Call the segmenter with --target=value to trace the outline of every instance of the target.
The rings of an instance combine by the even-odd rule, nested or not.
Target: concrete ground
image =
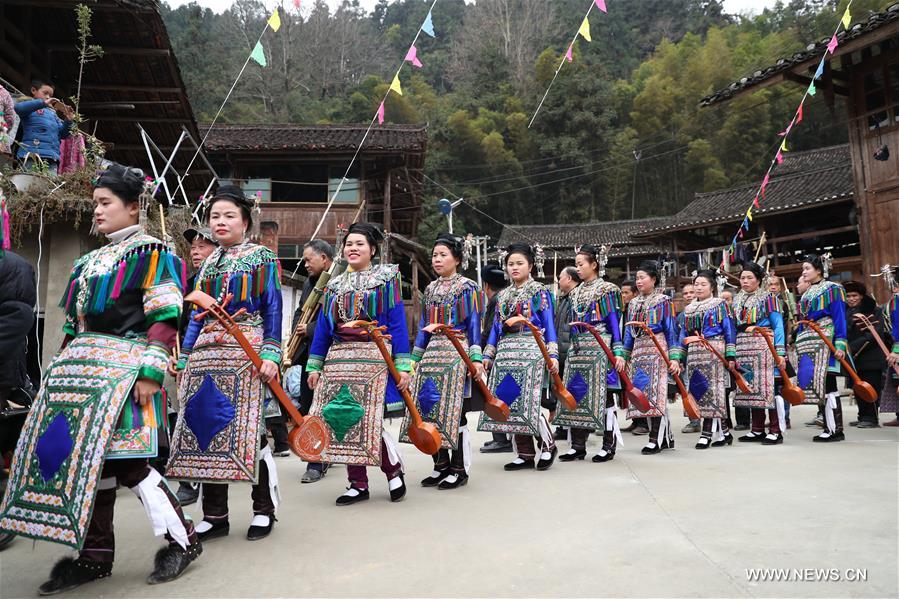
[[[268,539],[250,544],[243,536],[250,519],[249,487],[231,487],[232,536],[208,542],[202,556],[178,581],[157,587],[144,584],[160,540],[154,539],[140,505],[128,491],[120,492],[117,514],[118,554],[113,576],[68,593],[65,597],[347,597],[567,597],[897,597],[897,428],[859,430],[847,427],[847,442],[825,445],[810,442],[816,431],[802,424],[814,416],[814,407],[804,406],[793,410],[793,426],[784,445],[768,447],[741,443],[700,452],[692,449],[697,436],[678,432],[686,420],[675,417],[677,449],[655,456],[639,455],[646,438],[625,434],[625,446],[610,463],[556,463],[551,470],[507,473],[501,469],[511,454],[476,454],[470,484],[453,492],[419,488],[418,481],[430,472],[431,459],[404,445],[409,492],[404,502],[391,505],[381,472],[371,468],[372,499],[343,509],[333,504],[345,487],[345,469],[335,467],[320,484],[299,485],[303,464],[294,457],[278,459],[284,501],[275,530]],[[71,553],[60,546],[19,539],[0,556],[0,595],[5,598],[35,596],[55,560]],[[747,568],[784,568],[791,581],[765,582],[747,580]],[[489,436],[478,432],[473,439],[479,447]],[[187,509],[196,520],[202,516],[196,504]],[[598,449],[598,439],[591,437],[590,456]],[[857,411],[852,405],[844,411],[850,417]]]

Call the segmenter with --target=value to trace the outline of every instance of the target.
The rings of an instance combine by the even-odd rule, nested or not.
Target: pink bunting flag
[[[803,105],[801,102],[798,108],[795,123],[797,124],[801,123],[803,119]]]
[[[595,0],[595,4],[597,8],[601,11],[605,13],[607,13],[607,9],[606,5],[605,0]]]
[[[753,205],[755,208],[759,208],[760,206],[759,197],[760,196],[756,195],[753,201]]]
[[[404,59],[406,61],[411,62],[413,66],[421,69],[423,65],[417,57],[417,49],[413,44],[409,49]]]
[[[838,45],[838,41],[835,33],[827,45],[827,49],[830,54],[833,54]]]
[[[765,196],[765,190],[770,178],[770,167],[769,170],[766,174],[761,185],[761,194],[764,199]]]
[[[775,159],[776,157],[777,164],[782,164],[784,159],[783,160],[782,151],[779,149],[776,154]]]
[[[385,109],[384,102],[382,101],[379,106],[377,113],[377,117],[378,123],[379,125],[384,123],[385,113]]]
[[[565,57],[567,61],[567,62],[571,63],[573,60],[573,44],[570,44],[567,50]]]

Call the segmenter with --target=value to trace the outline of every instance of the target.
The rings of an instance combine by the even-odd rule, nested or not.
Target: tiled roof
[[[853,197],[854,186],[848,144],[820,149],[786,154],[784,162],[774,168],[760,207],[753,210],[754,214],[759,216],[784,211],[790,211],[808,205],[845,201]],[[751,184],[718,191],[696,194],[694,201],[673,216],[637,235],[645,237],[647,233],[667,232],[709,226],[742,220],[760,185],[760,181]]]
[[[756,71],[751,75],[730,84],[727,88],[718,91],[700,100],[700,106],[708,106],[731,98],[741,92],[760,84],[773,77],[791,70],[805,62],[813,60],[817,61],[824,55],[830,38],[825,38],[807,46],[805,50],[780,59],[773,65]],[[899,3],[895,3],[883,11],[870,14],[866,22],[854,23],[849,29],[840,31],[837,35],[839,45],[834,56],[838,56],[844,52],[847,44],[880,28],[891,23],[899,23]]]
[[[646,255],[663,252],[658,247],[649,244],[634,241],[631,235],[663,223],[668,220],[663,218],[639,219],[588,223],[540,225],[505,226],[497,245],[502,247],[516,241],[526,241],[539,243],[547,248],[574,252],[575,247],[585,243],[600,244],[611,244],[610,257],[623,256]]]
[[[211,151],[244,150],[343,151],[353,152],[362,141],[367,125],[306,125],[284,124],[217,124],[208,136],[205,146]],[[376,150],[392,152],[424,152],[427,142],[427,128],[422,125],[382,125],[373,127],[365,141],[364,150]],[[200,125],[201,135],[205,135],[209,125]]]

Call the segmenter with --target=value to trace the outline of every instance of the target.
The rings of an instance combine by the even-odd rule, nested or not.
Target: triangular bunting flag
[[[379,125],[384,123],[385,112],[385,108],[383,100],[379,106],[379,107],[377,111],[377,117],[378,123]]]
[[[775,157],[777,164],[782,164],[784,159],[783,158],[782,151],[778,150]]]
[[[786,144],[786,139],[784,139],[780,147],[780,151],[784,152],[788,152],[789,151]]]
[[[816,93],[816,87],[813,81],[809,86],[807,94],[814,97]]]
[[[597,8],[601,11],[605,13],[607,13],[607,9],[606,5],[605,0],[595,0],[595,4]]]
[[[589,42],[592,41],[590,31],[590,27],[588,17],[587,19],[586,15],[578,31],[581,36]]]
[[[746,215],[746,219],[747,217],[750,222],[753,220],[752,212],[751,208],[747,210]]]
[[[758,195],[754,198],[753,202],[753,206],[756,208],[759,208],[760,206],[759,198]]]
[[[293,0],[293,2],[295,9],[299,11],[300,10],[300,6],[301,0]]]
[[[814,75],[814,79],[818,79],[823,75],[824,67],[824,59],[822,59],[818,66]]]
[[[404,95],[403,94],[398,74],[396,74],[390,86],[390,90],[395,92],[400,95]]]
[[[432,15],[430,11],[429,11],[424,22],[421,27],[421,30],[428,35],[435,38],[435,33],[432,20]]]
[[[801,103],[798,108],[796,117],[795,122],[797,124],[801,123],[803,119],[803,104]]]
[[[844,28],[848,29],[851,23],[851,19],[850,8],[848,5],[843,15],[841,20]]]
[[[417,57],[417,49],[413,44],[409,49],[404,59],[406,61],[411,62],[413,66],[421,69],[423,65]]]
[[[835,33],[827,45],[827,49],[830,54],[833,54],[838,46],[838,41],[837,36]]]
[[[277,32],[281,26],[281,22],[280,17],[279,10],[276,6],[275,10],[268,20],[267,22],[273,31]]]
[[[567,50],[565,57],[567,61],[567,62],[571,63],[573,60],[573,44],[570,44]]]
[[[263,47],[261,41],[257,41],[257,42],[251,53],[251,58],[263,67],[267,66],[266,60]]]

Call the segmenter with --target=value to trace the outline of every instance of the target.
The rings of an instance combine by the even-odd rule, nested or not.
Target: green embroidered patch
[[[347,385],[343,385],[335,397],[322,409],[322,416],[333,432],[338,442],[342,442],[347,432],[363,418],[364,410],[361,404],[352,396]]]

